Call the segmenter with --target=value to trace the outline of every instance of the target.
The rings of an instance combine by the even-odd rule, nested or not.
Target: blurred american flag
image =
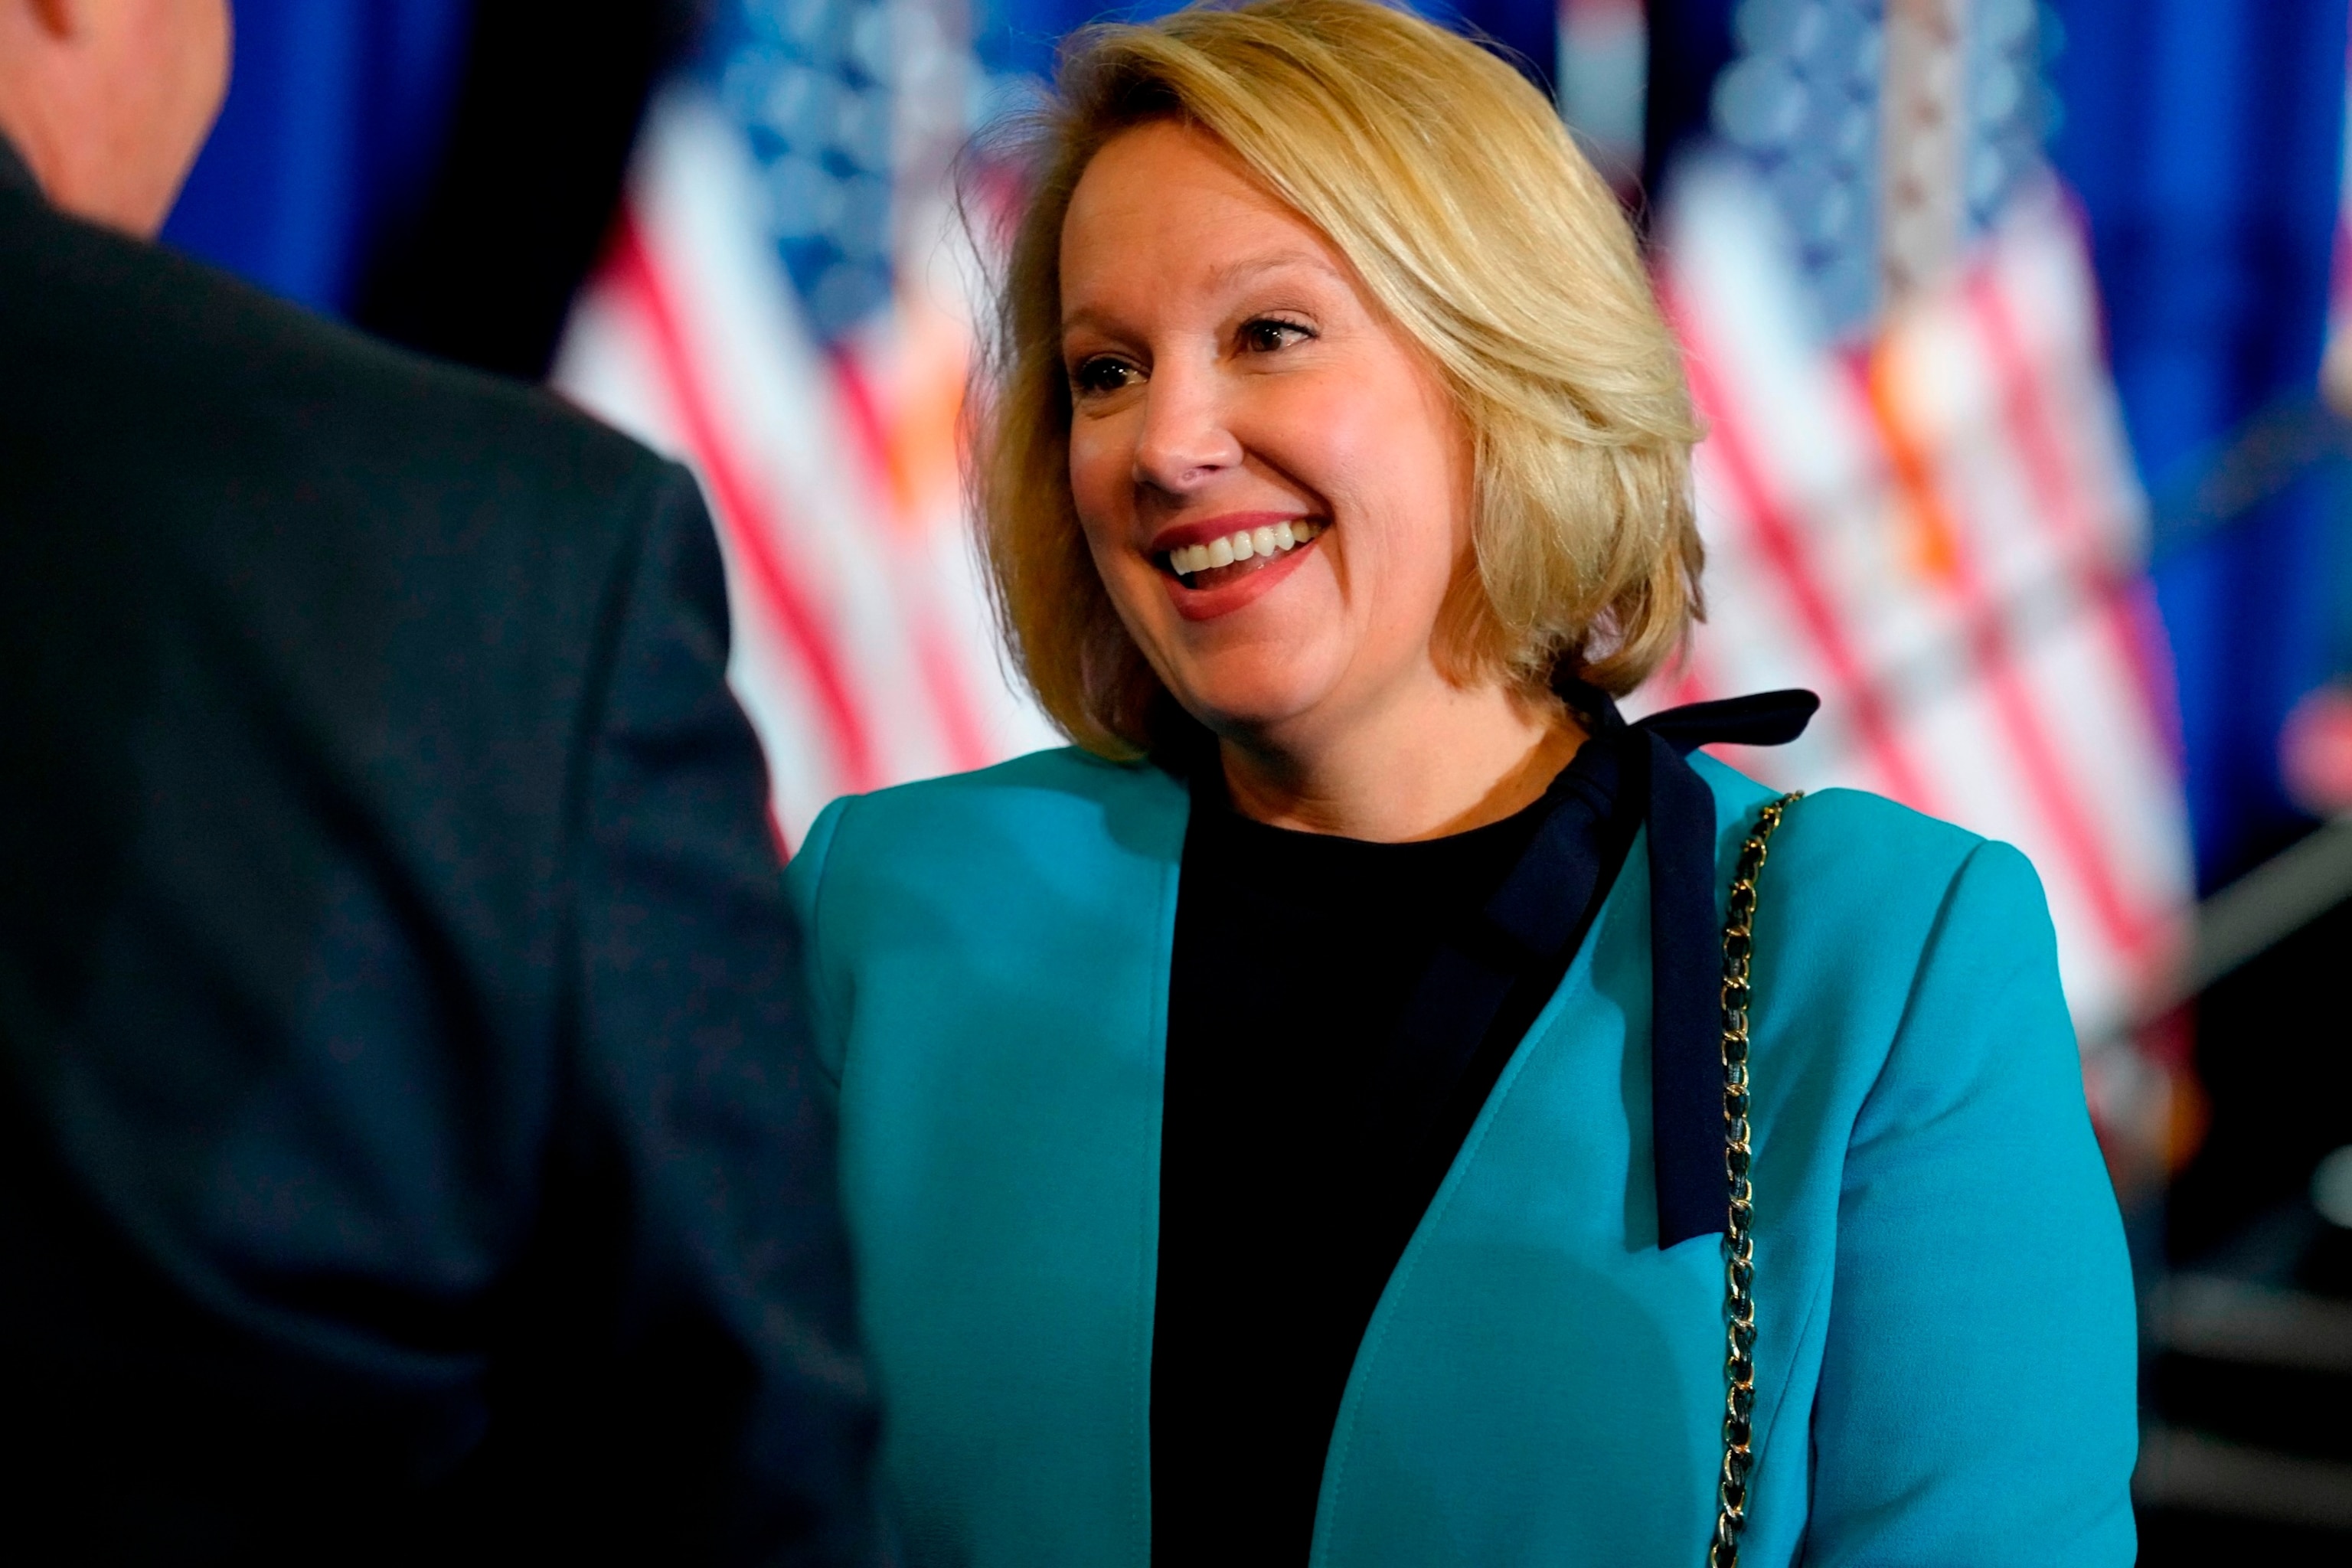
[[[610,255],[578,301],[552,380],[569,396],[696,469],[720,528],[737,639],[730,676],[768,752],[779,833],[792,844],[835,795],[982,764],[1053,742],[1052,731],[1004,679],[963,525],[957,463],[960,409],[971,351],[971,264],[951,206],[947,167],[987,101],[961,8],[928,0],[730,0],[701,61],[667,86],[648,112]]]
[[[1661,282],[1710,433],[1696,455],[1702,524],[1709,548],[1709,619],[1653,700],[1672,701],[1758,687],[1808,685],[1824,695],[1822,719],[1797,747],[1734,759],[1778,783],[1866,787],[2025,849],[2042,874],[2059,931],[2062,973],[2081,1034],[2105,1040],[2178,957],[2193,887],[2161,642],[2141,564],[2146,520],[2095,340],[2095,303],[2077,229],[2055,195],[2017,204],[1951,279],[1914,298],[1863,344],[1825,344],[1805,331],[1805,300],[1780,259],[1773,216],[1735,176],[1719,169],[1685,174]],[[2137,1114],[2129,1101],[2147,1087],[2128,1057],[2092,1064],[2110,1116]]]
[[[1717,88],[1718,148],[1679,171],[1665,214],[1658,279],[1709,434],[1696,457],[1710,614],[1686,657],[1643,696],[1651,704],[1786,684],[1821,690],[1822,716],[1799,746],[1732,759],[1786,785],[1869,788],[2025,850],[2047,889],[2095,1114],[2109,1130],[2158,1148],[2169,1141],[2178,1052],[2154,1061],[2130,1045],[2128,1030],[2180,959],[2194,889],[2167,650],[2145,570],[2147,520],[2100,342],[2100,308],[2080,221],[2037,153],[2043,100],[2032,4],[1990,0],[1749,0],[1739,11],[1747,53]]]

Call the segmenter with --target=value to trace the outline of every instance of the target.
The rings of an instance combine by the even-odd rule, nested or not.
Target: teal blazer
[[[2134,1304],[2117,1210],[2090,1128],[2041,887],[2021,854],[1865,794],[1831,790],[1790,810],[1761,879],[1752,1013],[1758,1324],[1757,1465],[1744,1563],[2127,1565],[2136,1551],[2127,1486],[2136,1451]],[[818,819],[788,877],[805,922],[822,1053],[838,1085],[845,1197],[885,1425],[883,1485],[904,1561],[919,1568],[1145,1568],[1150,1553],[1149,1420],[1164,1025],[1188,793],[1161,771],[1063,751],[835,804]],[[1700,1564],[1711,1530],[1724,1382],[1720,1237],[1659,1248],[1650,1140],[1648,869],[1636,846],[1554,996],[1504,1072],[1391,1279],[1359,1352],[1327,1457],[1311,1562],[1338,1568]],[[1717,802],[1722,887],[1765,789],[1700,756]]]

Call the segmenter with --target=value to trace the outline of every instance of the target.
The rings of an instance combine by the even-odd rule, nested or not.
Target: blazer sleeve
[[[766,774],[754,735],[724,683],[729,641],[723,577],[709,522],[691,479],[672,468],[656,491],[637,558],[612,609],[608,686],[591,746],[578,874],[577,1115],[558,1163],[570,1189],[551,1194],[551,1210],[588,1215],[609,1239],[572,1245],[575,1265],[558,1283],[585,1300],[613,1291],[609,1337],[553,1363],[566,1427],[550,1449],[576,1470],[572,1493],[610,1506],[622,1538],[640,1528],[670,1562],[701,1558],[703,1520],[720,1521],[709,1555],[721,1561],[829,1564],[866,1561],[870,1523],[866,1476],[876,1428],[856,1336],[847,1251],[837,1206],[835,1112],[814,1061],[801,972],[802,945],[768,826]]]
[[[2035,872],[2016,849],[1989,842],[1975,848],[1948,888],[1888,1058],[1853,1126],[1840,1203],[1835,1274],[1813,1427],[1813,1491],[1805,1561],[1815,1565],[2129,1564],[2136,1552],[2128,1488],[2136,1453],[2134,1297],[2118,1212],[2087,1117],[2075,1041],[2059,984],[2053,933]]]

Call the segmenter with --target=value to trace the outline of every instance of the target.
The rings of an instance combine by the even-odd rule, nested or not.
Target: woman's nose
[[[1212,375],[1164,366],[1144,388],[1142,426],[1134,453],[1133,478],[1136,483],[1175,495],[1189,493],[1213,476],[1240,463],[1242,453]]]

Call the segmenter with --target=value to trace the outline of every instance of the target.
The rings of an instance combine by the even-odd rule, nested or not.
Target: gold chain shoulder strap
[[[1726,1395],[1717,1525],[1708,1555],[1709,1568],[1737,1568],[1750,1475],[1756,1331],[1752,1282],[1748,1037],[1752,936],[1758,882],[1774,831],[1798,794],[1789,794],[1765,805],[1741,849],[1731,889],[1724,937],[1721,1000],[1725,1156],[1728,1205],[1725,1238]]]

